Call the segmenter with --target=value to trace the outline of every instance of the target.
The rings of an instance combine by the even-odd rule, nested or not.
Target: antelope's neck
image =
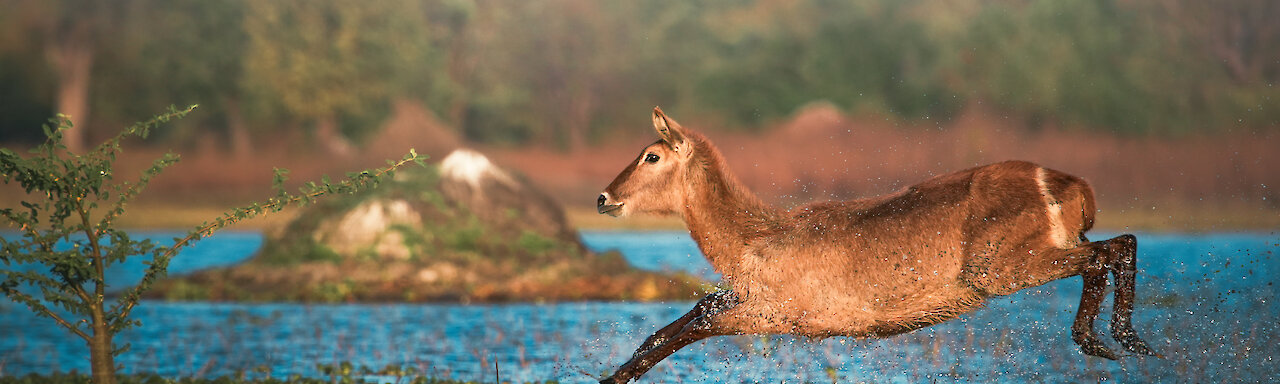
[[[750,242],[755,239],[778,234],[783,228],[783,215],[779,210],[765,203],[747,189],[723,167],[708,167],[705,175],[696,176],[688,186],[691,190],[682,215],[692,237],[713,267],[729,281],[740,274],[739,267]]]

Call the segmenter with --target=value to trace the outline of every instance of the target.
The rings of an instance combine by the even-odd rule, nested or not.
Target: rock
[[[392,200],[367,200],[349,211],[338,220],[323,222],[312,234],[313,240],[318,243],[327,245],[340,255],[353,255],[364,249],[373,248],[378,257],[403,260],[409,258],[409,251],[404,245],[404,235],[400,232],[390,230],[393,225],[421,228],[421,215],[412,208],[407,201],[398,199]]]
[[[568,223],[561,207],[552,199],[526,180],[496,166],[484,155],[470,149],[459,149],[449,154],[441,163],[441,191],[448,200],[466,207],[486,222],[501,226],[521,226],[528,230],[564,241],[577,243],[577,233]]]

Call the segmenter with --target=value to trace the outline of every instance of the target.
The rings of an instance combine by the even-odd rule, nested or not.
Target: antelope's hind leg
[[[1116,281],[1114,300],[1113,317],[1111,326],[1113,338],[1130,352],[1147,355],[1158,356],[1144,341],[1137,337],[1131,321],[1134,303],[1136,280],[1136,237],[1128,234],[1103,241],[1087,243],[1080,246],[1090,251],[1093,255],[1081,268],[1080,273],[1083,279],[1083,290],[1077,315],[1072,328],[1072,338],[1086,354],[1115,360],[1120,356],[1108,348],[1097,338],[1093,330],[1093,323],[1098,314],[1100,305],[1105,296],[1107,273],[1111,272]]]
[[[1083,289],[1078,309],[1072,328],[1072,338],[1085,354],[1114,360],[1119,357],[1116,353],[1110,350],[1096,335],[1093,330],[1093,324],[1100,310],[1101,303],[1104,298],[1107,281],[1106,275],[1107,271],[1103,264],[1091,259],[1083,268],[1080,274],[1083,280]],[[1094,253],[1097,258],[1098,253]]]
[[[1108,263],[1116,283],[1111,331],[1113,338],[1128,351],[1139,354],[1162,357],[1137,336],[1132,324],[1132,315],[1134,307],[1136,284],[1136,267],[1137,245],[1136,237],[1130,234],[1126,234],[1106,241],[1107,245],[1105,248],[1108,253]]]
[[[727,290],[713,293],[703,298],[687,313],[675,321],[661,329],[646,339],[629,360],[621,366],[610,376],[601,380],[600,383],[625,383],[641,376],[659,362],[683,347],[716,334],[710,326],[710,319],[720,312],[737,304],[739,299],[736,293]]]

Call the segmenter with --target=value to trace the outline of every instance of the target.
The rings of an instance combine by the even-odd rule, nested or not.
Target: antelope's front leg
[[[716,335],[712,330],[710,320],[717,314],[737,304],[740,300],[734,292],[726,290],[713,293],[703,298],[687,313],[647,338],[628,361],[624,364],[612,375],[600,381],[602,383],[625,383],[642,375],[659,362],[683,347],[705,338]]]

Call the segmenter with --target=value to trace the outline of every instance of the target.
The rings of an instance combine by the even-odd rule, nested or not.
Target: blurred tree
[[[622,97],[626,90],[626,80],[635,69],[634,54],[627,51],[636,39],[634,29],[643,22],[624,20],[637,5],[627,1],[538,0],[522,2],[481,3],[477,8],[481,11],[470,31],[475,37],[477,59],[474,66],[460,82],[473,91],[472,103],[462,117],[464,132],[472,139],[494,141],[515,141],[534,139],[542,143],[562,145],[574,152],[586,146],[592,126],[602,107]]]
[[[204,104],[210,113],[184,123],[163,140],[186,143],[224,136],[235,153],[250,153],[252,138],[273,135],[251,130],[297,130],[312,134],[330,152],[350,151],[347,140],[368,137],[388,111],[391,100],[408,99],[423,102],[474,141],[517,144],[536,143],[578,150],[637,112],[659,104],[692,119],[729,122],[728,127],[751,129],[788,115],[806,103],[825,99],[856,113],[945,120],[966,103],[981,103],[1034,126],[1051,125],[1139,134],[1161,134],[1280,126],[1280,110],[1268,107],[1279,96],[1280,60],[1280,3],[1269,0],[1228,0],[1220,4],[1183,0],[1090,0],[1079,2],[991,0],[711,0],[696,2],[597,0],[389,0],[362,4],[331,0],[200,1],[192,0],[0,0],[0,79],[6,79],[0,109],[21,112],[0,117],[0,123],[42,119],[41,107],[83,116],[93,104],[95,124],[131,121],[173,101]],[[79,128],[67,133],[72,147],[78,141]],[[164,48],[176,45],[190,48],[182,53]]]
[[[814,14],[808,4],[782,1],[761,1],[730,4],[726,11],[718,15],[708,15],[705,20],[715,37],[707,42],[711,57],[694,79],[696,97],[701,108],[722,111],[731,122],[752,127],[770,119],[786,115],[799,106],[813,99],[807,95],[801,67],[802,57],[812,50],[807,36],[812,36],[813,25],[823,23],[821,13]],[[818,17],[806,23],[793,22],[807,17]]]
[[[369,133],[374,124],[370,123],[380,111],[385,111],[391,99],[423,84],[431,73],[444,62],[431,53],[424,2],[409,0],[367,2],[275,0],[246,2],[244,25],[248,40],[244,63],[244,76],[241,80],[261,113],[289,120],[300,120],[314,125],[313,133],[325,150],[332,154],[345,155],[353,152],[348,136],[359,136]],[[344,127],[339,124],[344,120],[358,122]]]
[[[43,138],[41,131],[30,127],[37,127],[52,114],[52,86],[54,82],[49,68],[40,60],[31,59],[41,57],[41,49],[22,35],[21,21],[12,13],[0,13],[0,142],[21,142],[34,144]]]
[[[1113,1],[1101,0],[1068,4],[1049,1],[1034,1],[1021,6],[987,5],[977,14],[970,30],[956,43],[968,49],[960,63],[963,82],[959,88],[969,90],[978,97],[1024,117],[1033,128],[1051,120],[1086,126],[1107,127],[1123,131],[1142,132],[1156,129],[1157,122],[1148,111],[1159,97],[1136,85],[1147,75],[1136,72],[1131,65],[1135,49],[1144,39],[1124,10],[1116,7]]]
[[[532,110],[549,127],[544,131],[564,141],[572,152],[585,148],[587,134],[599,104],[613,97],[625,87],[621,82],[632,69],[627,61],[626,44],[631,39],[629,27],[636,24],[617,19],[626,15],[626,1],[564,0],[548,0],[547,8],[535,2],[524,2],[530,8],[527,15],[543,22],[529,23],[530,30],[520,52],[527,70],[521,72],[520,82],[535,90],[532,100]]]
[[[1140,23],[1157,35],[1152,44],[1166,48],[1161,51],[1167,59],[1181,65],[1165,77],[1154,81],[1169,81],[1169,76],[1183,82],[1178,93],[1164,93],[1165,97],[1178,97],[1180,114],[1208,128],[1217,129],[1238,125],[1249,127],[1280,127],[1280,109],[1269,107],[1273,100],[1280,98],[1280,90],[1274,86],[1280,79],[1280,22],[1280,2],[1264,0],[1230,0],[1218,2],[1207,2],[1180,0],[1131,0]]]
[[[129,6],[130,1],[80,0],[52,0],[44,1],[0,0],[0,7],[7,14],[6,21],[17,21],[5,27],[9,32],[35,41],[42,49],[45,60],[50,67],[56,83],[54,109],[58,112],[71,116],[82,123],[65,131],[65,144],[72,150],[83,150],[86,140],[86,126],[89,121],[89,95],[95,59],[100,46],[120,25],[119,18],[120,10]]]
[[[704,76],[711,63],[721,59],[711,49],[716,46],[717,38],[710,20],[720,10],[731,10],[743,4],[742,0],[708,0],[696,2],[649,1],[624,1],[600,11],[621,14],[602,26],[614,30],[614,39],[603,53],[612,63],[602,70],[612,71],[595,75],[613,78],[608,87],[601,88],[601,101],[595,104],[589,138],[617,134],[609,129],[621,126],[632,126],[655,106],[660,106],[665,110],[685,116],[715,117],[720,111],[707,108],[698,97],[698,79]]]
[[[699,83],[699,95],[714,108],[725,111],[736,122],[754,125],[789,114],[806,103],[824,99],[846,108],[864,112],[899,115],[910,118],[947,117],[961,103],[939,76],[940,51],[937,42],[923,34],[924,26],[911,11],[912,1],[846,2],[806,2],[762,1],[719,20],[721,37],[717,60]]]
[[[472,27],[477,17],[477,6],[473,0],[441,0],[426,2],[430,41],[434,52],[444,52],[444,63],[440,72],[429,72],[424,69],[420,75],[433,77],[428,85],[414,93],[415,97],[423,100],[453,124],[461,124],[464,119],[467,107],[473,95],[471,88],[463,84],[474,75],[479,60],[475,39],[484,32]]]
[[[1167,29],[1166,34],[1186,34],[1196,47],[1220,63],[1233,80],[1244,85],[1261,81],[1274,81],[1280,78],[1280,22],[1280,1],[1226,0],[1212,3],[1188,0],[1173,0],[1168,1],[1148,1],[1151,11],[1161,11],[1169,16],[1161,27],[1180,29],[1176,30]]]
[[[911,118],[948,118],[957,109],[961,101],[954,90],[948,89],[939,74],[940,56],[940,43],[924,35],[925,27],[918,18],[909,13],[915,1],[889,1],[878,4],[861,3],[826,11],[828,17],[817,28],[817,34],[811,39],[813,47],[803,58],[802,70],[809,95],[830,100],[849,109],[895,115]]]
[[[133,79],[144,88],[137,90],[142,97],[129,99],[124,102],[135,105],[118,105],[115,109],[132,109],[153,110],[169,103],[189,104],[200,103],[206,112],[177,123],[175,129],[162,132],[160,136],[187,142],[205,140],[212,136],[203,132],[216,133],[234,156],[245,157],[252,153],[253,145],[249,125],[242,110],[243,91],[239,80],[244,75],[242,58],[245,53],[247,38],[242,24],[246,5],[240,0],[218,1],[184,0],[148,0],[133,18],[147,22],[131,23],[125,38],[137,42],[136,55],[131,55],[125,65],[144,75]],[[127,86],[119,83],[113,89]]]

